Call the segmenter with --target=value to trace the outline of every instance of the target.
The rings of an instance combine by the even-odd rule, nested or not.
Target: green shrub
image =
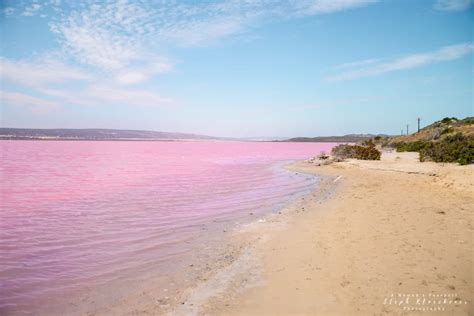
[[[419,140],[421,141],[407,142],[400,142],[396,144],[396,151],[399,152],[417,152],[419,151],[426,146],[428,142]]]
[[[367,146],[342,144],[337,146],[332,149],[332,155],[336,157],[344,159],[349,158],[353,158],[363,160],[380,160],[381,152],[374,147],[376,146],[372,143]]]
[[[458,132],[457,134],[445,137],[444,139],[438,142],[430,142],[425,147],[420,150],[420,161],[425,161],[430,160],[436,162],[457,162],[462,165],[471,164],[474,162],[474,138],[465,136]]]
[[[455,117],[449,118],[450,117],[446,117],[442,119],[441,122],[442,123],[450,123],[452,121],[457,121],[459,120]]]
[[[355,152],[354,147],[353,145],[344,144],[340,144],[332,149],[331,152],[332,155],[343,159],[349,158],[353,158],[355,156]]]

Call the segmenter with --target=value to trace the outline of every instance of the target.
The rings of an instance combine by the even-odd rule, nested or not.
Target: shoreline
[[[293,161],[280,167],[289,171],[317,177],[319,180],[309,192],[303,192],[296,197],[290,197],[287,203],[276,211],[261,214],[255,220],[234,227],[224,242],[226,250],[220,257],[229,258],[222,266],[222,261],[217,261],[200,283],[193,287],[185,289],[181,295],[182,303],[174,306],[164,314],[170,316],[187,315],[199,315],[209,313],[209,308],[217,297],[224,295],[232,294],[232,297],[254,287],[262,284],[263,265],[259,257],[259,248],[264,246],[272,237],[288,227],[299,215],[305,213],[304,204],[309,200],[320,203],[334,194],[337,187],[337,177],[306,172],[292,167],[300,161]]]
[[[413,153],[391,153],[385,152],[382,161],[349,161],[318,167],[306,162],[293,163],[289,167],[291,171],[308,173],[323,177],[320,184],[312,192],[292,203],[279,213],[269,215],[233,233],[230,238],[243,254],[195,288],[187,292],[186,300],[169,315],[295,315],[339,315],[346,314],[357,315],[408,314],[467,315],[473,312],[473,296],[474,290],[472,277],[473,261],[473,230],[472,215],[474,200],[472,195],[474,166],[458,166],[451,164],[419,163]],[[415,306],[415,294],[429,298],[434,297],[452,302],[433,305]],[[397,305],[402,295],[407,304]]]
[[[209,263],[206,273],[199,275],[200,282],[191,287],[185,288],[180,294],[180,304],[175,304],[165,311],[164,315],[176,316],[181,315],[200,315],[212,299],[229,291],[237,292],[233,288],[250,288],[261,283],[262,263],[257,259],[256,246],[261,246],[267,241],[271,234],[275,233],[285,227],[291,221],[295,214],[300,213],[300,204],[311,195],[315,195],[317,199],[322,199],[331,194],[334,187],[333,177],[304,172],[291,168],[298,160],[284,162],[275,166],[288,172],[313,177],[318,179],[309,190],[306,188],[288,197],[281,205],[272,207],[273,210],[265,212],[257,212],[253,220],[241,222],[230,227],[222,243],[223,251],[218,254],[214,253],[212,258],[220,258]]]

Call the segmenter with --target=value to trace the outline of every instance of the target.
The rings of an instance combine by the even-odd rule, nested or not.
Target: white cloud
[[[173,69],[173,63],[166,59],[158,59],[154,61],[152,60],[147,61],[146,65],[132,67],[119,72],[115,76],[115,80],[118,84],[125,85],[137,84],[149,80],[153,76],[157,74],[161,74],[169,72]]]
[[[145,44],[146,40],[143,36],[144,32],[149,32],[148,25],[151,21],[151,13],[138,2],[129,3],[125,1],[106,1],[93,4],[84,8],[80,7],[65,14],[50,24],[51,31],[57,34],[65,52],[69,55],[74,57],[81,63],[109,70],[115,70],[129,66],[132,62],[142,59],[147,49]]]
[[[238,33],[243,31],[245,21],[238,17],[222,18],[224,17],[217,17],[209,20],[189,22],[182,26],[176,25],[162,30],[162,35],[164,39],[174,41],[183,46],[193,46],[205,44],[214,40]]]
[[[437,0],[435,4],[435,9],[442,11],[461,11],[469,9],[474,3],[474,0]]]
[[[171,71],[175,64],[164,56],[167,49],[179,46],[197,46],[244,32],[263,23],[304,16],[329,13],[361,7],[377,2],[377,0],[229,0],[194,2],[180,2],[172,0],[160,0],[156,2],[145,0],[111,0],[84,2],[51,0],[40,3],[34,2],[17,10],[24,16],[44,15],[48,11],[50,29],[56,36],[61,48],[53,58],[22,60],[12,60],[0,57],[2,81],[8,81],[31,89],[42,97],[8,94],[8,102],[41,106],[59,105],[111,105],[156,106],[173,104],[173,100],[162,96],[153,90],[139,89],[138,84],[146,82],[156,75]],[[15,13],[4,8],[5,15]]]
[[[147,78],[146,74],[141,72],[131,71],[132,72],[127,72],[120,74],[116,77],[117,82],[124,85],[135,84],[145,81]]]
[[[357,78],[374,76],[390,72],[415,68],[434,63],[458,59],[470,53],[474,50],[474,44],[470,43],[463,43],[461,44],[442,47],[434,51],[410,55],[392,60],[386,61],[371,62],[367,64],[360,62],[352,63],[353,67],[348,70],[336,75],[331,76],[327,79],[331,81],[351,80]]]
[[[159,106],[171,104],[173,100],[163,97],[155,92],[142,89],[130,88],[126,85],[142,82],[157,73],[170,70],[167,60],[157,60],[150,64],[148,68],[144,66],[135,71],[132,67],[122,74],[94,72],[87,72],[50,59],[37,59],[33,61],[15,60],[0,58],[0,77],[2,82],[10,82],[32,89],[38,96],[27,98],[27,95],[7,94],[5,99],[10,104],[16,104],[23,106],[51,107],[53,101],[55,105],[80,105],[89,106],[112,105],[149,106]]]
[[[294,18],[311,15],[324,14],[366,6],[374,3],[379,0],[228,0],[197,2],[180,2],[172,0],[162,0],[155,2],[144,0],[120,0],[116,1],[108,0],[93,2],[62,2],[58,0],[49,0],[40,4],[36,2],[28,5],[22,9],[22,16],[32,16],[47,10],[58,13],[50,20],[50,29],[57,36],[65,56],[74,58],[82,64],[96,67],[110,71],[122,70],[144,60],[144,56],[154,51],[157,58],[161,48],[175,45],[182,46],[191,46],[202,45],[226,37],[243,32],[256,25],[272,20]],[[139,81],[139,75],[127,75],[122,81]]]
[[[76,7],[51,23],[51,30],[57,34],[65,52],[73,56],[82,63],[109,70],[118,70],[143,59],[143,55],[171,45],[186,46],[202,45],[218,39],[243,32],[256,25],[271,20],[294,18],[304,15],[325,14],[369,5],[379,0],[251,0],[245,1],[231,0],[190,3],[163,0],[157,3],[141,0],[132,1],[122,0],[98,2],[84,7]]]
[[[31,87],[37,87],[54,83],[64,83],[70,81],[83,81],[92,80],[92,76],[80,69],[69,66],[61,62],[47,59],[45,60],[37,59],[29,61],[22,60],[18,61],[0,57],[0,77],[2,81],[6,80]]]

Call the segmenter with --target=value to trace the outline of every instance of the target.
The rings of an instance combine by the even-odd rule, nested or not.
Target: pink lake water
[[[64,298],[74,302],[94,290],[126,284],[125,288],[134,289],[145,280],[167,275],[185,264],[190,254],[200,251],[207,235],[212,235],[213,228],[231,224],[248,217],[272,211],[286,203],[292,196],[307,191],[317,182],[317,178],[284,170],[281,165],[291,160],[308,158],[324,151],[330,151],[334,144],[320,143],[230,142],[141,142],[35,141],[0,141],[0,315],[43,314],[44,306],[54,310],[54,306]],[[116,290],[115,298],[123,294]]]

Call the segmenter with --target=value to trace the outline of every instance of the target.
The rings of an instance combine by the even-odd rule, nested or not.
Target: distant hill
[[[151,131],[137,130],[100,129],[34,129],[12,128],[0,128],[0,139],[17,140],[193,140],[218,139],[209,136],[181,133],[175,133]]]
[[[341,142],[354,143],[370,139],[379,135],[367,134],[347,134],[349,135],[339,136],[331,136],[309,137],[301,137],[291,138],[283,141],[290,142]]]

